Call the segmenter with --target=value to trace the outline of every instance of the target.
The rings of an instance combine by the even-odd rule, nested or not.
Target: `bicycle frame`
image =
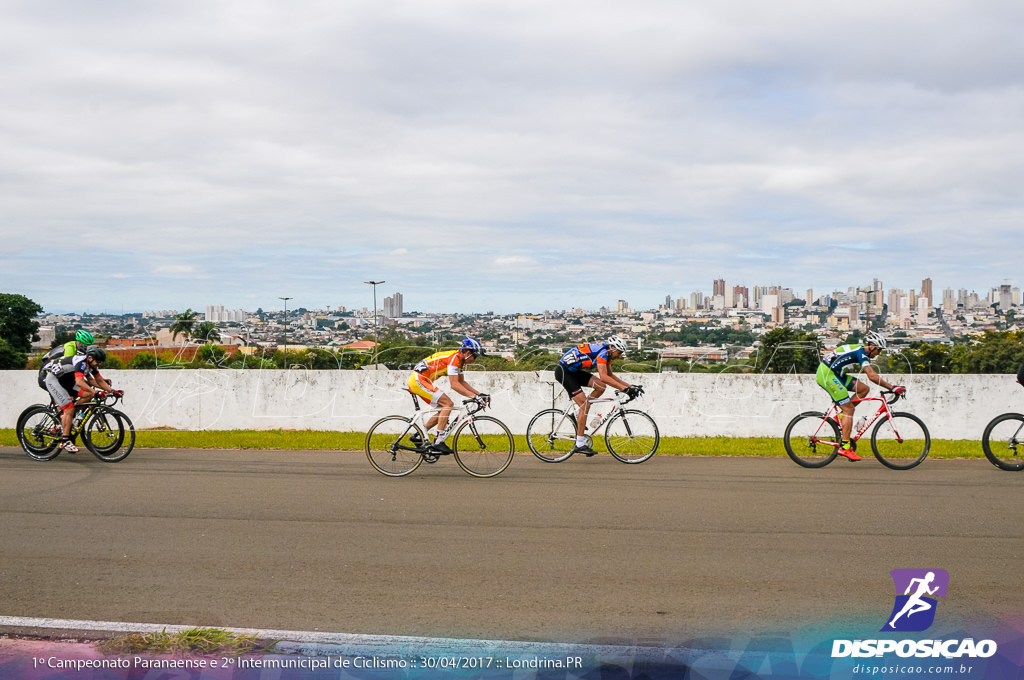
[[[419,452],[422,455],[429,455],[429,443],[425,424],[430,417],[443,411],[445,407],[422,407],[418,397],[410,392],[414,407],[414,413],[410,420],[409,425],[397,441],[401,440],[412,430],[421,430],[425,437],[421,447],[409,447],[398,443],[394,444],[396,448]],[[478,441],[484,446],[483,442],[473,425],[473,415],[487,407],[473,399],[463,400],[462,405],[454,405],[451,409],[448,422],[443,430],[438,435],[443,441],[451,434],[460,423],[468,423]]]
[[[898,396],[889,391],[884,391],[878,396],[871,396],[863,398],[851,398],[851,403],[857,404],[869,401],[876,401],[880,402],[878,409],[859,430],[855,431],[851,427],[850,442],[856,442],[871,429],[871,427],[883,414],[891,420],[892,412],[889,406],[897,400]],[[815,438],[830,417],[841,425],[840,415],[844,415],[840,406],[833,402],[815,434]],[[827,444],[836,448],[841,447],[841,442],[819,441],[818,443]],[[893,425],[893,430],[899,443],[903,441]],[[886,394],[894,394],[892,401],[886,399]]]
[[[617,392],[613,395],[585,399],[588,406],[588,418],[593,412],[593,405],[605,403],[611,405],[607,413],[601,414],[596,423],[589,422],[585,424],[585,434],[592,437],[605,425],[618,410],[624,404],[632,400],[628,398],[624,400],[620,398],[620,392]],[[562,413],[574,422],[576,422],[577,412],[577,404],[571,400]]]
[[[116,404],[120,397],[113,395],[108,395],[100,400],[95,398],[74,406],[74,411],[69,436],[73,438],[77,437],[81,432],[87,422],[97,411],[101,406],[108,406],[107,399],[113,399],[113,403],[108,405]],[[61,410],[56,405],[53,399],[51,398],[47,408],[60,421],[62,414]],[[61,436],[56,436],[55,439],[59,440]]]

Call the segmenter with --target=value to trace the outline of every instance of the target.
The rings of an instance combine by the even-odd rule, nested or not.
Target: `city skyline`
[[[410,313],[429,314],[493,314],[503,315],[558,311],[575,311],[621,313],[631,311],[717,309],[755,310],[765,306],[760,300],[770,294],[776,299],[767,309],[801,298],[808,304],[837,295],[847,296],[870,291],[881,293],[873,298],[879,309],[885,303],[892,314],[901,314],[900,299],[905,297],[911,306],[920,306],[922,300],[928,300],[927,309],[940,308],[950,311],[971,297],[998,301],[1003,308],[1024,304],[1021,287],[1005,284],[991,286],[981,291],[960,287],[934,287],[931,278],[924,278],[917,288],[885,287],[883,281],[874,278],[870,288],[851,285],[841,289],[809,289],[805,291],[779,284],[749,287],[732,284],[721,278],[711,281],[710,291],[691,291],[689,295],[679,296],[666,295],[660,302],[649,306],[636,306],[621,297],[613,303],[590,309],[577,305],[539,309],[522,309],[509,312],[486,309],[458,312],[423,309],[410,310]],[[241,322],[240,314],[251,314],[259,310],[272,314],[284,311],[284,307],[229,308],[220,303],[208,303],[201,308],[189,307],[201,320],[219,322]],[[140,309],[115,312],[44,308],[44,314],[142,314],[149,317],[182,313],[185,309]],[[378,301],[377,311],[385,318],[401,318],[404,314],[404,295],[400,290]],[[292,306],[292,312],[300,309],[346,313],[353,312],[373,313],[373,305],[341,305],[307,306],[300,303]]]
[[[25,295],[47,308],[107,311],[223,306],[272,309],[282,295],[307,308],[372,303],[367,280],[385,280],[382,297],[402,290],[406,307],[443,313],[613,307],[620,298],[643,308],[702,289],[718,277],[743,286],[782,285],[826,290],[879,278],[896,288],[916,288],[921,280],[981,291],[1005,282],[1019,287],[1017,255],[1023,251],[1024,80],[1017,8],[1000,0],[951,0],[927,7],[870,0],[853,6],[654,0],[636,5],[450,0],[308,6],[217,0],[213,3],[148,5],[88,10],[75,3],[8,3],[0,11],[0,34],[8,51],[0,116],[0,289]]]

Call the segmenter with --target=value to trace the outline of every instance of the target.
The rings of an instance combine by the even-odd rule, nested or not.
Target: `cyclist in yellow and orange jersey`
[[[417,363],[408,381],[408,389],[432,406],[442,409],[426,420],[425,427],[428,431],[436,425],[438,434],[431,448],[435,453],[448,454],[453,452],[444,442],[444,432],[454,401],[432,383],[440,376],[447,375],[451,387],[458,393],[468,398],[475,398],[485,404],[489,401],[489,396],[474,389],[465,380],[462,369],[474,361],[482,353],[482,347],[479,341],[471,337],[467,337],[462,341],[459,349],[438,352]],[[414,433],[410,438],[416,446],[422,445],[418,435]]]

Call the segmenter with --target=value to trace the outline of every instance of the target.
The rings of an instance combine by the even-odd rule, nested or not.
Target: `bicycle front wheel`
[[[838,447],[842,443],[840,426],[831,418],[825,418],[825,414],[820,412],[804,412],[793,418],[787,426],[784,436],[785,449],[790,458],[800,466],[808,468],[818,468],[826,466],[836,458]]]
[[[536,457],[545,462],[554,463],[561,462],[572,456],[576,440],[576,422],[574,418],[560,410],[551,408],[541,411],[532,418],[527,428],[527,438],[528,446]]]
[[[605,442],[610,453],[621,462],[632,464],[641,463],[653,456],[659,446],[660,434],[655,421],[647,414],[638,410],[621,410],[610,419],[605,430]]]
[[[419,435],[421,442],[426,442],[426,436],[418,426],[413,424],[410,418],[394,415],[381,418],[369,429],[365,442],[365,449],[368,460],[377,471],[387,476],[398,477],[410,474],[420,465],[423,459],[420,448],[409,439],[414,433]]]
[[[930,434],[921,419],[909,413],[893,412],[891,416],[880,421],[872,431],[871,444],[875,457],[884,465],[892,469],[905,470],[917,466],[927,457],[930,447]]]
[[[987,425],[982,438],[983,449],[986,457],[992,464],[1001,469],[1009,471],[1019,471],[1024,469],[1024,415],[1016,413],[1007,413],[996,417]]]
[[[28,456],[36,460],[45,461],[51,460],[59,455],[60,451],[58,447],[62,434],[61,421],[46,406],[38,405],[27,409],[19,416],[16,428],[17,436],[19,443]]]
[[[473,476],[483,478],[496,476],[508,467],[514,457],[514,440],[510,431],[501,421],[489,416],[475,416],[458,427],[454,436],[454,456],[457,463],[464,471]]]
[[[103,409],[95,413],[84,426],[82,436],[86,447],[101,461],[113,463],[122,461],[132,452],[135,442],[135,430],[132,422],[126,414],[114,409]]]

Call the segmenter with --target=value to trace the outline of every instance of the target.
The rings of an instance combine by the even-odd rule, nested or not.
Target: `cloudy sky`
[[[824,292],[881,279],[886,287],[918,288],[925,276],[936,286],[979,290],[1020,281],[1024,233],[1024,4],[1016,0],[863,0],[853,3],[794,0],[634,0],[630,2],[509,0],[167,0],[6,0],[0,8],[0,291],[26,294],[49,310],[134,311],[223,305],[245,309],[289,307],[372,306],[370,279],[383,280],[377,299],[401,290],[407,311],[505,312],[613,306],[620,297],[639,309],[710,287],[716,277],[737,285],[781,285]]]

